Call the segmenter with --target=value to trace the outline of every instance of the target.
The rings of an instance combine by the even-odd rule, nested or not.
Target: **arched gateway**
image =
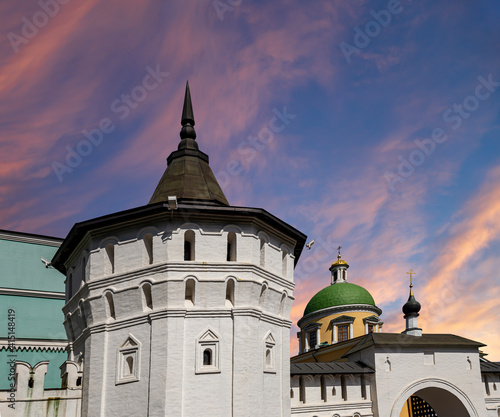
[[[439,417],[478,417],[479,415],[469,398],[458,388],[448,381],[430,378],[418,381],[405,388],[399,395],[393,406],[390,417],[399,417],[403,407],[408,399],[414,394],[426,401],[435,411]]]

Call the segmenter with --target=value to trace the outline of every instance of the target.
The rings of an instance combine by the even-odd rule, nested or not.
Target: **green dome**
[[[357,304],[362,304],[376,306],[373,298],[367,290],[360,286],[350,283],[342,282],[326,287],[313,296],[307,305],[304,312],[304,316],[316,311],[327,308],[337,306]]]

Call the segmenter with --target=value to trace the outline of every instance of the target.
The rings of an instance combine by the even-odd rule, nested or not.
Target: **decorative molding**
[[[351,305],[334,306],[315,311],[303,317],[299,320],[297,324],[299,328],[303,327],[305,322],[314,321],[327,316],[339,313],[348,312],[371,312],[381,316],[382,312],[380,308],[366,304],[349,304]]]
[[[15,346],[15,351],[36,351],[59,352],[64,352],[68,344],[67,340],[44,340],[22,339],[16,339]],[[9,350],[8,340],[4,338],[0,338],[0,351],[5,351]]]

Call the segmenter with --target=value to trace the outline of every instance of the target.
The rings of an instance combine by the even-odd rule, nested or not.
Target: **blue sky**
[[[341,243],[344,258],[351,265],[347,279],[368,288],[384,312],[385,331],[402,331],[404,323],[400,309],[408,295],[408,269],[416,270],[415,293],[422,305],[420,322],[425,332],[451,332],[487,343],[490,360],[500,360],[499,308],[500,164],[500,53],[500,5],[494,1],[321,1],[184,0],[180,2],[113,0],[19,2],[6,0],[0,4],[3,37],[0,42],[0,228],[64,237],[75,222],[146,204],[166,166],[165,158],[177,145],[185,80],[190,82],[200,148],[210,155],[212,167],[231,205],[263,207],[321,243],[304,253],[298,266],[293,321],[299,320],[309,297],[329,283],[329,267]],[[85,132],[94,138],[95,144],[87,145]],[[278,113],[283,125],[271,124]]]

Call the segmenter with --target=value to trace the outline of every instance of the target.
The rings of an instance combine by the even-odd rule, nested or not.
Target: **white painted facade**
[[[82,405],[82,416],[142,415],[155,416],[190,416],[200,414],[207,416],[240,416],[261,415],[286,416],[290,415],[289,380],[289,336],[291,323],[289,318],[293,300],[293,247],[295,243],[278,231],[255,224],[237,225],[214,221],[185,222],[175,219],[171,221],[157,221],[154,226],[143,224],[120,226],[114,230],[87,236],[67,261],[68,285],[71,277],[73,293],[64,309],[72,353],[70,358],[83,366],[84,379]],[[194,260],[184,261],[185,233],[195,234],[192,246]],[[231,231],[236,239],[235,261],[228,261],[228,236]],[[212,356],[204,363],[206,351]]]

